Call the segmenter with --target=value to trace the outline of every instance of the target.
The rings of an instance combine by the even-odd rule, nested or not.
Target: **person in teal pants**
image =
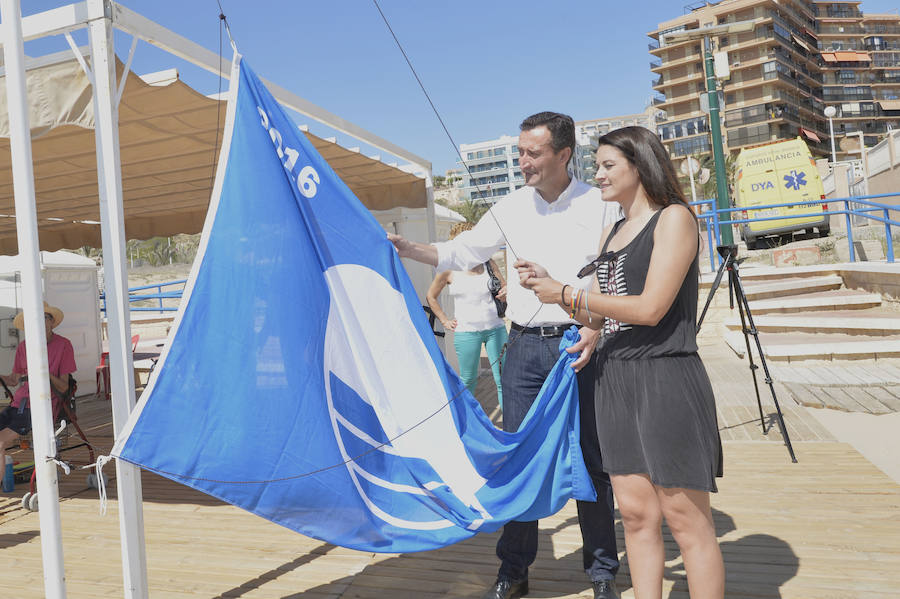
[[[497,390],[498,402],[502,411],[501,358],[507,339],[507,331],[504,321],[497,314],[497,310],[488,286],[489,278],[484,264],[469,271],[444,271],[436,276],[427,293],[427,301],[433,312],[445,328],[454,332],[454,344],[458,359],[461,379],[466,386],[474,395],[477,382],[482,346],[484,346],[490,363]],[[454,302],[454,317],[450,317],[444,312],[437,299],[446,286]],[[472,223],[458,223],[451,228],[451,239],[461,232],[472,228]],[[505,299],[506,285],[496,264],[491,261],[491,268],[501,281],[500,299]]]

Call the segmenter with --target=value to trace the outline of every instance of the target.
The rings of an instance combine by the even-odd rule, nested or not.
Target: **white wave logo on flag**
[[[119,438],[112,454],[307,535],[339,545],[367,551],[408,552],[441,547],[499,527],[511,519],[534,520],[556,512],[570,497],[591,500],[595,497],[579,448],[577,391],[569,353],[563,354],[517,433],[497,430],[442,356],[413,287],[384,231],[285,113],[241,59],[233,67],[223,148],[201,245],[169,343],[139,403]]]
[[[341,440],[344,433],[352,434],[380,451],[403,458],[426,459],[440,478],[415,487],[385,480],[363,468],[354,461],[347,461],[347,467],[362,498],[379,517],[394,525],[412,529],[430,530],[453,526],[450,520],[411,521],[389,513],[375,503],[366,488],[366,482],[401,494],[434,496],[434,490],[443,485],[481,516],[468,527],[474,530],[488,515],[475,494],[486,482],[474,469],[465,451],[449,410],[441,409],[450,401],[433,361],[421,359],[428,355],[420,338],[408,318],[391,318],[391,315],[406,314],[405,303],[401,295],[374,271],[355,265],[338,265],[325,272],[332,298],[325,338],[325,387],[336,440],[346,461],[352,458]],[[381,442],[344,416],[331,393],[330,376],[335,376],[355,391],[359,399],[372,407],[389,442]],[[344,327],[338,312],[352,313],[355,326]],[[367,373],[378,373],[368,378]]]

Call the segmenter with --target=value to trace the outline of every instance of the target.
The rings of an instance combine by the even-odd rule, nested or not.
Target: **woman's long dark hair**
[[[637,170],[642,185],[649,199],[654,203],[663,207],[675,202],[689,206],[680,185],[674,168],[665,148],[659,139],[652,131],[640,126],[630,126],[611,131],[598,139],[598,146],[608,145],[617,148]]]

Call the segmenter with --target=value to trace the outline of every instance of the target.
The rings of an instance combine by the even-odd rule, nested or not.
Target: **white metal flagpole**
[[[104,272],[109,345],[111,395],[114,430],[117,438],[135,405],[135,394],[129,313],[121,171],[119,145],[117,92],[111,11],[110,0],[87,0],[89,38],[94,79],[93,96]],[[148,595],[140,471],[137,466],[117,459],[116,469],[124,590],[124,596],[129,599],[145,599]]]
[[[29,112],[26,86],[20,0],[0,0],[2,13],[3,49],[10,130],[10,144],[14,189],[19,254],[22,261],[22,282],[27,361],[37,489],[41,505],[39,513],[45,596],[52,599],[63,599],[66,595],[56,464],[51,460],[57,456],[53,427],[44,311],[36,209]]]

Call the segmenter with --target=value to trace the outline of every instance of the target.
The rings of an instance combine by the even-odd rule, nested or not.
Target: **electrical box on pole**
[[[728,53],[725,51],[721,51],[714,53],[714,72],[717,79],[724,80],[730,78],[730,68],[728,60]]]

